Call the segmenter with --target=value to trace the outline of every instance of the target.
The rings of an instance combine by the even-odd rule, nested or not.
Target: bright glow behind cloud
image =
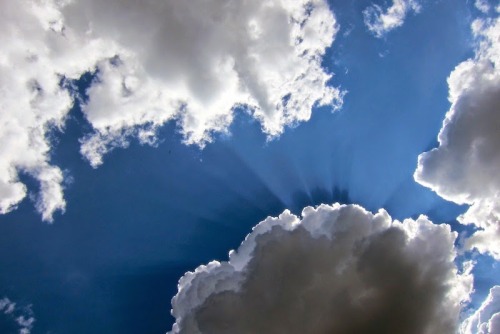
[[[414,11],[412,12],[418,13],[421,8],[419,2],[416,0],[393,0],[392,5],[384,11],[379,5],[374,4],[366,8],[363,12],[364,21],[369,30],[377,37],[382,37],[388,32],[403,25],[405,19],[409,12]]]
[[[393,221],[383,209],[374,215],[357,206],[335,204],[304,208],[301,219],[287,211],[276,218],[268,218],[255,227],[236,252],[231,252],[228,262],[212,262],[184,275],[179,282],[179,291],[172,301],[175,323],[171,333],[377,333],[456,333],[461,302],[468,299],[473,279],[469,272],[459,273],[454,263],[455,256],[454,243],[457,234],[447,225],[435,225],[423,216],[415,220]]]
[[[94,168],[102,163],[102,156],[114,147],[127,145],[131,136],[137,137],[141,143],[155,143],[157,128],[170,120],[176,120],[187,144],[204,145],[210,141],[212,133],[226,131],[233,118],[234,107],[243,106],[262,124],[263,131],[270,136],[280,135],[285,127],[310,118],[314,104],[340,106],[342,95],[339,90],[326,86],[330,76],[321,66],[322,55],[332,43],[337,29],[334,16],[324,0],[298,1],[282,0],[229,2],[216,0],[204,1],[159,0],[135,1],[55,1],[24,0],[20,1],[3,1],[0,7],[2,49],[0,53],[1,108],[0,127],[0,213],[10,212],[26,195],[26,186],[19,181],[19,172],[26,172],[41,183],[41,191],[36,204],[44,220],[51,221],[54,212],[65,208],[62,185],[63,175],[59,168],[50,164],[51,144],[47,136],[53,127],[63,129],[65,118],[73,103],[69,93],[61,84],[63,79],[78,79],[84,72],[97,70],[97,77],[88,90],[89,99],[82,109],[95,131],[82,139],[81,151]]]
[[[480,40],[476,56],[458,65],[448,79],[451,108],[447,114],[439,134],[439,147],[420,155],[415,177],[418,182],[432,189],[445,199],[461,204],[469,204],[470,208],[459,220],[465,224],[473,224],[480,229],[465,242],[468,249],[476,248],[483,253],[487,252],[500,260],[500,175],[498,169],[500,163],[500,19],[491,20],[476,20],[473,24],[473,31]]]

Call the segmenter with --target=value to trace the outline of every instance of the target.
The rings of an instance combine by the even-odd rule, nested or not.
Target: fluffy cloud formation
[[[438,137],[439,147],[420,155],[418,161],[418,166],[414,176],[418,182],[432,189],[445,199],[461,204],[467,204],[471,207],[459,220],[465,224],[473,224],[479,229],[465,242],[466,249],[476,248],[483,253],[488,253],[500,260],[500,175],[498,171],[500,162],[500,19],[476,20],[473,24],[473,30],[480,41],[475,58],[465,61],[457,66],[448,79],[451,107],[446,116]]]
[[[279,135],[285,127],[310,118],[314,104],[339,106],[342,99],[341,91],[326,85],[331,76],[321,66],[321,60],[326,48],[331,45],[337,30],[335,19],[325,0],[209,1],[156,0],[132,1],[7,0],[0,3],[0,84],[0,213],[10,212],[27,194],[26,186],[19,180],[20,173],[27,173],[39,181],[41,190],[35,205],[45,221],[51,221],[54,212],[65,208],[62,170],[50,163],[50,134],[55,129],[63,129],[66,116],[75,102],[68,89],[69,83],[87,72],[95,72],[95,79],[87,91],[89,98],[81,108],[95,131],[82,139],[81,151],[94,168],[102,163],[102,156],[112,148],[126,146],[130,137],[137,137],[141,143],[155,144],[157,128],[170,120],[176,120],[188,144],[203,145],[210,141],[212,133],[226,131],[233,118],[234,109],[242,106],[261,122],[263,131],[270,136]]]
[[[421,8],[419,2],[416,0],[393,0],[392,5],[384,11],[379,5],[373,4],[365,9],[363,12],[364,22],[368,28],[375,36],[380,38],[390,31],[402,25],[409,12],[413,12],[418,13]]]
[[[2,46],[0,53],[0,204],[0,213],[10,212],[26,195],[26,186],[19,181],[19,172],[27,173],[38,179],[43,190],[36,204],[45,220],[51,220],[53,210],[64,210],[65,203],[62,197],[62,173],[60,169],[49,164],[50,143],[47,138],[47,132],[54,127],[61,127],[66,113],[71,104],[71,100],[68,95],[60,86],[60,78],[53,62],[50,58],[50,51],[46,46],[49,42],[52,29],[48,22],[49,18],[54,18],[55,13],[46,10],[47,20],[42,22],[43,13],[39,12],[35,3],[23,4],[13,1],[4,1],[0,6],[0,38]]]
[[[35,322],[35,318],[33,317],[33,313],[31,309],[31,305],[21,308],[17,306],[15,302],[12,302],[9,298],[5,297],[0,300],[0,311],[5,315],[14,321],[19,327],[19,334],[30,334],[33,328],[33,323]]]
[[[286,211],[277,218],[268,218],[256,226],[237,250],[230,252],[228,262],[212,262],[184,275],[179,282],[178,292],[172,301],[172,315],[177,319],[170,333],[373,333],[456,333],[461,302],[468,299],[473,279],[469,271],[459,272],[454,263],[455,256],[454,245],[456,235],[448,225],[435,225],[423,216],[415,220],[393,221],[383,209],[375,215],[358,206],[335,204],[304,208],[302,219]]]
[[[491,289],[487,298],[477,311],[464,321],[459,332],[462,334],[491,334],[500,333],[500,286],[496,286]]]
[[[234,108],[243,104],[261,122],[264,132],[272,136],[280,134],[284,126],[310,119],[312,105],[338,103],[341,92],[325,85],[330,77],[321,67],[321,57],[333,40],[336,30],[335,18],[324,1],[250,1],[246,2],[206,1],[168,1],[124,2],[120,0],[102,2],[96,1],[74,2],[63,9],[64,17],[81,33],[88,31],[93,35],[112,41],[121,48],[116,50],[118,57],[113,62],[105,61],[99,64],[98,81],[88,91],[90,100],[83,110],[96,130],[96,134],[85,140],[82,151],[94,166],[99,164],[101,155],[108,147],[137,126],[141,126],[138,135],[141,140],[151,141],[156,127],[173,118],[178,120],[187,143],[202,145],[210,140],[210,132],[224,131],[232,121]]]

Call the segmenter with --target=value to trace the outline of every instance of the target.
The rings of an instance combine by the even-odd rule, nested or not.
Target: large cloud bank
[[[365,9],[363,13],[364,22],[368,29],[377,37],[382,37],[387,33],[392,30],[403,25],[405,19],[409,12],[413,12],[418,13],[422,9],[418,0],[393,0],[392,5],[385,10],[377,4],[373,4]]]
[[[500,286],[494,286],[490,291],[489,295],[480,307],[467,319],[463,323],[460,330],[460,334],[495,334],[500,333]]]
[[[27,193],[26,185],[19,181],[19,173],[26,173],[38,180],[42,188],[35,203],[44,220],[51,221],[54,212],[65,208],[62,170],[50,163],[51,143],[49,137],[54,128],[63,129],[66,117],[74,102],[67,83],[89,71],[96,73],[96,78],[87,92],[89,99],[81,108],[95,131],[82,139],[81,152],[94,167],[102,163],[102,156],[115,146],[126,146],[130,137],[136,137],[143,143],[155,143],[157,128],[170,120],[176,120],[187,143],[201,146],[210,141],[214,132],[226,131],[233,118],[234,109],[242,106],[262,124],[263,131],[270,136],[279,135],[285,127],[310,118],[312,108],[315,104],[339,106],[342,96],[340,91],[326,85],[331,76],[321,66],[321,60],[326,48],[331,45],[337,30],[335,18],[324,0],[223,1],[219,0],[149,0],[143,1],[101,0],[7,0],[0,3],[0,84],[0,213],[11,212]]]
[[[448,79],[451,107],[446,116],[438,137],[439,147],[420,155],[418,161],[418,167],[415,173],[415,180],[432,189],[445,199],[461,204],[469,204],[470,208],[459,220],[465,224],[474,224],[478,229],[466,242],[466,248],[471,249],[476,248],[481,252],[490,254],[500,260],[500,175],[499,171],[500,161],[500,19],[476,20],[473,24],[473,30],[480,41],[475,58],[465,61],[457,66]]]
[[[459,272],[454,263],[455,256],[454,245],[456,235],[448,225],[435,225],[423,216],[415,220],[393,221],[383,209],[375,215],[358,206],[335,204],[304,208],[301,219],[287,211],[276,218],[268,218],[256,226],[237,250],[231,252],[227,262],[212,262],[184,275],[179,282],[177,295],[172,300],[172,314],[177,319],[170,333],[240,333],[419,333],[456,333],[461,303],[468,299],[473,279],[468,271]]]

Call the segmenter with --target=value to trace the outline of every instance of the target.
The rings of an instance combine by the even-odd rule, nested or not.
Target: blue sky
[[[69,110],[62,130],[54,129],[46,134],[50,147],[49,162],[63,171],[65,212],[55,211],[53,222],[45,223],[33,204],[40,192],[39,177],[27,168],[19,170],[19,180],[27,186],[27,195],[13,210],[0,216],[0,296],[16,302],[18,314],[30,313],[36,320],[29,328],[31,333],[163,333],[170,330],[175,320],[170,314],[171,300],[177,292],[177,282],[186,272],[215,259],[225,262],[229,250],[236,249],[255,225],[269,216],[277,216],[287,208],[298,215],[305,206],[326,203],[358,204],[375,214],[382,207],[395,219],[416,218],[423,213],[436,224],[447,223],[463,237],[471,233],[472,227],[459,224],[456,219],[469,207],[446,200],[413,179],[419,154],[439,146],[437,137],[450,106],[447,78],[457,65],[473,56],[477,44],[470,28],[474,19],[499,14],[482,14],[471,1],[440,0],[419,1],[421,8],[418,13],[408,13],[402,25],[376,38],[363,21],[363,11],[374,2],[387,9],[389,1],[332,1],[328,5],[335,15],[339,29],[333,43],[322,56],[321,65],[325,73],[334,73],[327,85],[345,92],[342,108],[334,112],[331,106],[315,106],[309,120],[286,126],[282,134],[271,139],[262,131],[262,124],[242,108],[237,109],[226,133],[216,132],[204,148],[185,144],[185,131],[179,118],[158,126],[155,146],[141,144],[134,136],[128,138],[128,147],[112,149],[104,155],[103,164],[94,169],[81,154],[82,139],[96,129],[88,110],[77,103]],[[475,289],[469,309],[478,308],[491,287],[499,284],[500,268],[492,256],[475,251],[464,254],[465,259],[475,259]],[[94,72],[73,80],[72,93],[84,100],[89,98],[87,90],[99,76]],[[0,332],[17,333],[21,328],[13,315],[0,313]]]

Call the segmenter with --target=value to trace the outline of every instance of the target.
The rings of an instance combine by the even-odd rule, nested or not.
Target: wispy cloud
[[[12,302],[9,298],[5,297],[0,300],[0,311],[6,316],[16,323],[19,327],[19,334],[30,334],[33,328],[35,320],[32,309],[31,310],[31,305],[20,307],[14,302]]]
[[[365,9],[363,12],[364,22],[370,31],[377,37],[382,37],[387,33],[392,30],[403,25],[406,16],[411,12],[418,13],[421,9],[421,7],[418,0],[393,0],[392,5],[385,10],[377,4],[373,4]]]

